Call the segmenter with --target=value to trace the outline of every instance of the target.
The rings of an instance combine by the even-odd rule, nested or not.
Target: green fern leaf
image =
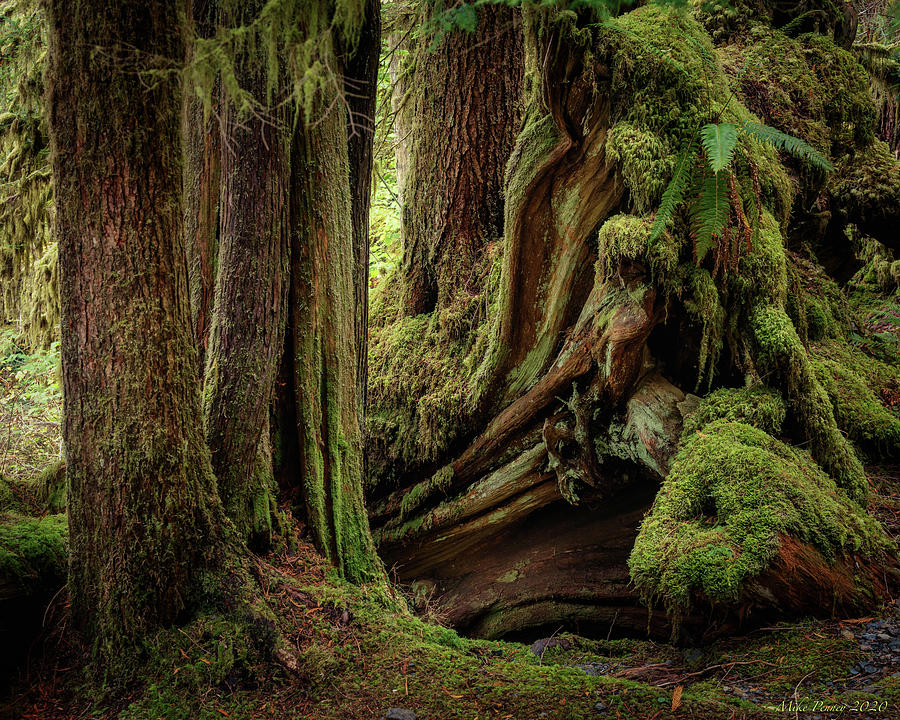
[[[833,166],[829,160],[801,139],[787,134],[769,126],[758,123],[748,121],[743,124],[744,132],[751,136],[799,158],[818,168],[829,172],[833,170]]]
[[[653,242],[662,234],[670,223],[675,212],[683,201],[685,192],[689,183],[691,172],[697,155],[696,143],[692,140],[684,149],[679,157],[673,177],[662,196],[659,209],[656,214],[650,232],[649,241]]]
[[[701,138],[705,149],[710,168],[715,173],[720,172],[729,165],[733,157],[738,138],[738,129],[733,123],[711,123],[703,126],[700,131]]]
[[[701,262],[705,256],[713,246],[714,238],[723,235],[730,211],[730,202],[728,190],[728,173],[716,173],[704,179],[700,195],[692,209],[692,233],[694,238],[697,263]]]

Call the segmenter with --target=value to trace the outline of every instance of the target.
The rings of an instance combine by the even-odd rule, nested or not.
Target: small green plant
[[[732,167],[736,149],[741,139],[752,138],[767,143],[804,161],[814,168],[827,172],[834,169],[829,160],[802,140],[769,126],[750,121],[738,124],[729,122],[710,122],[698,128],[681,153],[672,179],[663,194],[660,206],[651,228],[650,241],[657,239],[674,220],[675,213],[683,204],[686,196],[693,198],[688,205],[691,234],[694,244],[695,257],[698,263],[718,244],[722,246],[720,254],[739,252],[741,245],[731,242],[734,229],[731,224],[736,220],[737,230],[744,238],[749,247],[752,231],[737,190],[737,179]],[[760,210],[759,192],[756,192],[756,218]]]

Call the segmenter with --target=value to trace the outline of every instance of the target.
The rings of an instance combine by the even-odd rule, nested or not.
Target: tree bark
[[[200,97],[188,86],[183,97],[184,170],[184,229],[189,267],[189,282],[192,320],[198,351],[198,373],[202,379],[212,317],[216,268],[220,174],[220,131],[218,122],[210,108],[205,108]],[[214,35],[217,20],[218,0],[192,0],[192,18],[197,36],[208,39]],[[217,97],[219,88],[214,88],[212,96]]]
[[[350,182],[347,121],[331,85],[318,89],[311,117],[298,124],[292,139],[290,205],[291,227],[291,295],[292,381],[295,394],[301,482],[307,522],[322,553],[338,567],[343,577],[356,582],[385,578],[371,537],[362,493],[363,463],[357,379],[359,346],[357,333],[356,286],[361,277],[354,245],[353,200]],[[336,72],[343,72],[342,59],[333,53],[321,59]],[[309,33],[323,32],[324,27],[310,26]],[[319,23],[326,13],[310,13]]]
[[[102,658],[114,658],[151,628],[172,623],[184,613],[199,571],[217,567],[224,557],[223,515],[203,438],[182,223],[181,74],[185,56],[183,25],[187,10],[184,2],[143,2],[115,0],[71,3],[51,0],[47,3],[50,32],[48,84],[61,280],[64,435],[68,489],[71,564],[69,585],[73,617],[95,639]]]
[[[521,120],[522,68],[522,37],[518,11],[498,4],[480,8],[475,32],[455,30],[446,35],[435,50],[427,34],[417,41],[407,117],[412,118],[408,171],[403,179],[403,308],[405,315],[415,315],[449,307],[459,295],[476,295],[483,280],[471,271],[489,244],[496,242],[503,234],[503,187],[505,170]],[[432,12],[432,3],[424,3],[423,13]]]
[[[366,406],[368,315],[369,257],[369,215],[371,199],[378,70],[381,45],[381,0],[367,0],[365,20],[354,50],[347,61],[344,73],[344,90],[348,107],[348,156],[350,175],[354,261],[355,321],[355,336],[357,348],[357,401],[360,423],[364,422]]]
[[[285,129],[286,114],[277,108],[284,99],[276,95],[272,106],[267,102],[265,61],[252,49],[243,49],[234,60],[237,82],[252,93],[259,106],[250,117],[236,117],[234,108],[226,107],[223,113],[221,216],[214,308],[206,365],[203,406],[206,435],[223,505],[242,537],[256,547],[269,546],[275,500],[271,453],[259,452],[261,442],[268,448],[268,415],[284,337],[289,266],[288,192],[290,177],[289,139]],[[244,26],[260,12],[263,2],[244,3],[238,12],[229,12],[224,19],[228,26]]]

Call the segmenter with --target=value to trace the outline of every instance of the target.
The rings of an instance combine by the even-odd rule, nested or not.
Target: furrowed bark
[[[409,150],[409,168],[403,179],[403,239],[404,313],[411,316],[450,306],[458,295],[477,294],[482,278],[472,276],[472,268],[490,243],[496,242],[503,234],[503,185],[505,169],[521,119],[522,67],[522,39],[517,10],[499,5],[480,8],[475,32],[458,30],[448,33],[435,50],[429,37],[420,38],[416,47],[414,74],[409,79],[411,95],[405,117],[413,117]]]
[[[382,579],[385,574],[374,548],[363,502],[362,483],[363,464],[357,388],[358,354],[355,304],[357,275],[355,261],[346,119],[331,87],[319,90],[311,117],[298,124],[293,136],[291,152],[292,177],[290,190],[293,366],[292,379],[295,392],[301,480],[307,522],[319,548],[339,569],[343,577],[356,582]],[[338,56],[326,57],[330,68],[341,68]]]
[[[260,108],[251,117],[239,118],[231,107],[225,107],[223,119],[221,217],[214,308],[205,375],[204,412],[206,435],[222,501],[239,534],[257,547],[266,547],[270,541],[274,504],[271,454],[257,452],[262,442],[268,449],[268,415],[284,337],[289,265],[288,195],[290,176],[289,145],[284,112],[269,106],[267,100],[265,67],[255,51],[244,50],[235,61],[236,75],[241,87],[251,90]],[[236,26],[244,25],[262,9],[261,3],[244,4],[238,12],[226,13],[225,21]]]
[[[218,121],[189,86],[185,91],[183,101],[184,169],[184,229],[187,251],[192,322],[198,349],[198,372],[202,379],[213,309],[219,217],[218,210],[220,179],[220,130]],[[192,0],[192,18],[197,36],[205,38],[212,37],[215,31],[218,9],[218,0]]]
[[[48,84],[61,280],[64,429],[71,555],[69,589],[74,620],[95,639],[101,658],[114,658],[149,630],[176,621],[185,611],[191,587],[202,570],[218,567],[224,558],[223,515],[203,438],[182,226],[181,75],[185,52],[181,23],[188,12],[184,2],[47,2],[50,32]]]
[[[345,66],[344,81],[348,107],[348,157],[350,172],[354,260],[354,282],[356,317],[355,332],[357,351],[357,401],[360,423],[364,421],[366,406],[368,315],[369,255],[369,214],[371,199],[378,68],[381,45],[381,0],[367,0],[366,17],[355,49]]]

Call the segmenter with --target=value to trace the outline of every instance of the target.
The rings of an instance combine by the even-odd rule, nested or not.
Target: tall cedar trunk
[[[268,449],[268,414],[283,343],[289,268],[287,198],[290,175],[288,142],[283,111],[266,107],[266,62],[252,49],[244,49],[235,59],[236,78],[242,87],[251,91],[262,109],[250,117],[237,118],[230,106],[223,111],[221,219],[212,327],[206,365],[203,406],[207,441],[212,453],[212,462],[224,508],[242,536],[262,548],[269,544],[274,505],[271,455]],[[227,5],[223,8],[225,23],[236,27],[247,24],[262,9],[263,2],[252,2],[232,11]]]
[[[374,135],[374,124],[376,109],[378,68],[381,45],[381,0],[367,0],[366,16],[355,50],[346,64],[344,82],[349,115],[348,132],[348,150],[352,212],[355,306],[356,310],[355,333],[357,348],[357,399],[360,424],[364,421],[366,406],[367,365],[369,255],[369,214],[371,199]]]
[[[182,24],[188,10],[183,2],[116,0],[76,2],[47,1],[50,35],[48,86],[61,279],[61,344],[64,393],[64,437],[67,471],[71,560],[69,588],[74,619],[96,639],[102,657],[112,657],[151,628],[172,622],[184,611],[190,587],[199,569],[217,566],[223,555],[223,516],[203,438],[188,294],[188,275],[182,231],[181,70],[185,54]]]
[[[184,164],[184,229],[189,271],[189,280],[192,321],[198,349],[198,371],[202,376],[209,337],[213,305],[218,227],[218,209],[220,178],[220,135],[219,124],[213,113],[204,107],[201,98],[187,87],[183,99]],[[215,31],[218,0],[192,0],[192,18],[196,34],[203,38],[212,37]]]
[[[446,35],[437,49],[432,49],[432,39],[424,36],[418,41],[412,86],[410,166],[403,187],[403,270],[405,287],[403,306],[406,315],[416,315],[448,307],[458,295],[475,294],[482,279],[472,272],[485,247],[503,235],[503,186],[505,169],[521,122],[522,39],[517,10],[499,5],[480,8],[476,32],[457,30]]]
[[[361,429],[357,407],[357,344],[354,282],[359,278],[356,274],[346,117],[329,84],[318,91],[311,118],[298,124],[291,146],[292,178],[290,196],[291,236],[291,335],[293,342],[293,384],[295,392],[300,466],[307,520],[320,549],[339,569],[343,577],[353,581],[382,579],[384,574],[371,537],[362,492],[363,465]],[[331,69],[341,68],[341,59],[331,52],[321,60]],[[319,23],[326,13],[310,12]],[[313,25],[310,34],[325,29]]]

